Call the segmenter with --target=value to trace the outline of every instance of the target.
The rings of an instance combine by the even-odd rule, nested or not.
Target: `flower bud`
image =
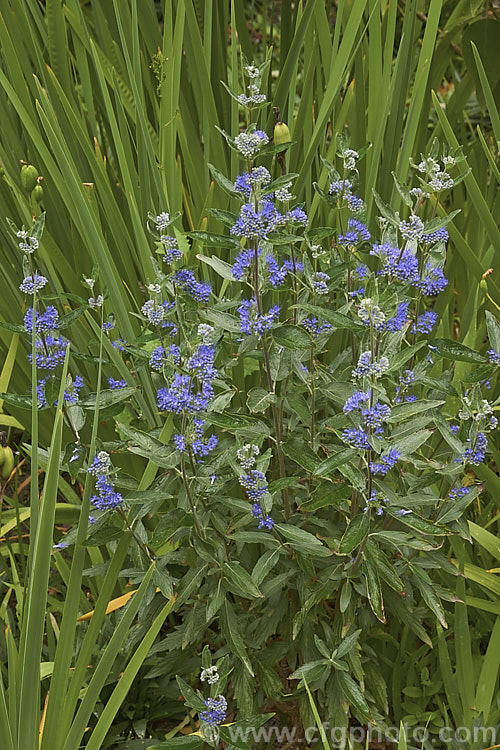
[[[479,285],[482,292],[484,292],[486,295],[488,292],[488,288],[486,280],[483,278],[482,278]]]
[[[1,478],[5,481],[9,478],[14,468],[15,462],[14,455],[10,446],[8,446],[1,449],[4,455],[4,458],[1,470]]]
[[[32,165],[24,164],[21,169],[21,182],[24,189],[29,193],[31,193],[37,184],[38,175],[38,171],[36,167]]]
[[[278,121],[275,126],[274,131],[274,145],[285,145],[291,142],[290,132],[288,127],[284,122]]]
[[[39,203],[42,201],[43,197],[43,189],[41,185],[37,184],[34,189],[33,192],[33,197],[36,202]]]

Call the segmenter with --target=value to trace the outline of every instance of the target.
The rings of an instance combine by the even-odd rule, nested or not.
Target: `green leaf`
[[[370,526],[370,521],[368,515],[361,513],[352,519],[348,525],[346,530],[343,535],[339,547],[339,554],[349,554],[360,545],[368,533]]]
[[[425,443],[432,433],[431,430],[422,429],[424,430],[419,430],[413,434],[395,441],[393,447],[404,455],[409,455],[418,449],[421,445]]]
[[[332,554],[330,550],[322,544],[322,542],[313,535],[305,530],[289,524],[276,524],[274,528],[280,532],[291,545],[295,549],[306,555],[310,555],[324,557],[328,556]]]
[[[214,255],[209,258],[209,257],[198,254],[196,257],[199,260],[205,263],[214,269],[219,276],[230,281],[234,281],[235,279],[232,272],[232,266]]]
[[[240,626],[240,621],[236,615],[230,602],[226,599],[221,611],[221,620],[222,628],[226,641],[231,647],[234,653],[241,661],[252,677],[254,677],[254,673],[250,661],[248,657],[242,632]]]
[[[276,395],[267,391],[260,387],[255,387],[249,391],[247,398],[247,405],[251,412],[256,412],[265,411],[271,404],[276,402]]]
[[[236,414],[227,412],[223,414],[214,412],[209,412],[208,418],[211,423],[221,428],[236,432],[242,431],[249,433],[258,433],[264,435],[270,434],[271,428],[267,423],[256,417],[244,414]]]
[[[283,453],[309,472],[314,473],[320,461],[317,456],[308,444],[297,438],[291,438],[283,444]]]
[[[414,566],[412,569],[414,575],[413,579],[420,591],[427,605],[435,614],[444,629],[448,627],[445,617],[444,611],[440,600],[431,581],[425,572]]]
[[[229,180],[215,167],[210,163],[207,165],[214,180],[219,187],[228,195],[233,198],[241,199],[242,196],[236,191],[234,189],[234,184]]]
[[[82,543],[86,547],[96,547],[107,544],[109,542],[120,538],[123,534],[123,530],[117,527],[110,527],[108,526],[97,529],[94,533],[91,533],[87,539]]]
[[[311,498],[306,500],[299,506],[301,511],[312,512],[324,507],[333,506],[338,507],[342,501],[348,498],[352,493],[352,489],[346,484],[341,482],[335,483],[320,487]]]
[[[130,399],[133,394],[137,393],[137,388],[133,387],[123,387],[125,388],[113,389],[105,389],[100,392],[99,401],[99,408],[103,409]],[[90,393],[80,398],[78,403],[83,409],[95,410],[96,406],[96,393]]]
[[[263,596],[253,579],[241,564],[237,562],[223,563],[223,568],[226,584],[230,590],[239,595],[249,599],[262,598]]]
[[[373,612],[379,621],[385,624],[386,620],[384,610],[384,606],[380,578],[376,567],[371,564],[366,558],[363,564],[365,575],[369,602]]]
[[[290,325],[282,325],[272,330],[272,337],[276,344],[293,350],[298,349],[308,349],[312,347],[311,337],[302,329],[296,326]]]
[[[361,323],[341,313],[318,306],[305,303],[299,303],[297,307],[316,316],[320,320],[324,320],[330,323],[334,328],[357,331],[361,330],[365,330],[365,326]]]
[[[444,358],[456,361],[460,361],[474,363],[484,363],[487,361],[484,356],[464,345],[448,339],[435,339],[428,344],[434,346],[437,354]]]
[[[406,515],[399,515],[396,511],[389,507],[385,509],[388,514],[413,530],[426,535],[437,536],[442,536],[449,535],[451,532],[447,527],[441,526],[413,513]]]
[[[446,402],[443,401],[422,399],[414,402],[396,404],[391,410],[391,414],[388,420],[389,423],[394,423],[403,421],[419,413],[438,408]]]
[[[193,708],[198,711],[202,711],[206,709],[204,701],[200,695],[180,676],[176,674],[176,679],[179,689],[185,700],[186,706]]]
[[[236,333],[241,333],[241,325],[239,319],[228,313],[221,311],[211,308],[213,309],[200,310],[201,317],[208,320],[216,326],[228,331]]]
[[[235,249],[239,251],[241,250],[241,244],[235,239],[226,235],[219,235],[219,234],[202,231],[193,231],[188,233],[188,236],[192,237],[195,241],[199,242],[205,246],[211,246],[219,248]]]
[[[0,393],[0,397],[5,403],[18,408],[30,410],[31,412],[32,404],[32,400],[31,396],[4,393]]]
[[[363,552],[364,559],[371,564],[375,568],[382,579],[392,588],[399,593],[403,592],[405,587],[400,577],[384,552],[369,538]]]
[[[81,307],[67,313],[58,320],[57,327],[58,330],[62,330],[69,327],[79,319],[86,311],[87,307]]]
[[[495,350],[496,352],[500,352],[500,325],[496,318],[490,311],[486,310],[485,312],[486,318],[486,323],[489,341],[490,341],[491,348]]]
[[[350,675],[342,671],[338,671],[337,675],[342,691],[349,702],[352,704],[353,708],[363,716],[369,718],[371,714],[369,707],[363,694],[358,684],[354,681]]]
[[[347,462],[356,455],[359,455],[359,451],[353,448],[348,448],[339,451],[330,456],[319,464],[314,471],[315,476],[323,476],[331,473]]]
[[[400,221],[399,217],[396,213],[391,207],[384,203],[377,191],[373,188],[373,193],[376,204],[382,216],[389,221],[390,224],[398,228]]]
[[[156,741],[155,744],[148,744],[147,746],[148,750],[176,750],[177,748],[180,750],[194,750],[201,747],[205,744],[205,739],[200,735],[194,733],[189,735],[177,737],[174,737],[164,742]]]

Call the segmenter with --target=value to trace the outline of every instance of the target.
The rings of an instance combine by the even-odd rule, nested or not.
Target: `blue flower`
[[[185,436],[181,434],[174,434],[174,442],[176,449],[180,452],[184,452],[186,449],[186,443]]]
[[[416,283],[420,280],[418,258],[408,249],[401,250],[397,247],[385,243],[380,245],[374,244],[369,254],[378,257],[382,264],[381,268],[376,275],[388,276],[392,276],[404,283]]]
[[[361,428],[350,428],[344,430],[342,436],[343,441],[358,448],[367,450],[371,448],[367,433]]]
[[[34,276],[29,276],[25,278],[19,287],[21,291],[27,294],[34,294],[36,290],[37,292],[43,288],[47,282],[47,278],[35,272]]]
[[[407,324],[408,320],[408,312],[409,302],[406,300],[401,302],[398,306],[395,316],[387,320],[385,324],[385,329],[389,332],[396,332],[401,330]]]
[[[461,456],[461,460],[474,465],[480,465],[485,459],[487,443],[486,435],[482,432],[478,432],[473,442],[469,436],[467,439],[468,446],[465,451]]]
[[[255,518],[259,520],[258,528],[260,529],[265,528],[269,529],[273,528],[274,524],[273,519],[269,515],[265,515],[259,502],[255,502],[257,503],[253,503],[251,510],[252,514]]]
[[[222,723],[226,719],[227,703],[226,699],[221,694],[216,698],[209,698],[204,701],[205,705],[209,710],[200,712],[200,720],[210,725],[217,725]]]
[[[491,349],[487,351],[488,358],[490,363],[495,364],[500,366],[500,351],[496,351],[495,349]]]
[[[334,182],[330,184],[329,193],[336,196],[342,195],[346,196],[350,194],[352,187],[352,183],[348,180],[340,180]]]
[[[284,281],[287,275],[287,271],[286,266],[280,267],[274,256],[270,254],[266,256],[266,262],[268,270],[270,284],[275,288],[281,285]]]
[[[417,288],[421,289],[424,295],[429,296],[437,295],[446,288],[448,281],[444,275],[442,269],[439,267],[433,267],[429,261],[426,267],[427,274],[423,277],[421,281],[416,284]]]
[[[348,224],[346,234],[338,236],[338,244],[342,246],[355,246],[365,241],[370,241],[370,234],[365,224],[352,217],[348,219]]]
[[[447,231],[444,227],[431,233],[425,234],[422,236],[421,241],[426,244],[430,245],[438,243],[438,242],[445,243],[448,241],[449,236]]]
[[[49,305],[44,313],[37,311],[35,313],[35,328],[36,334],[46,333],[56,329],[59,316],[56,308]],[[30,306],[27,311],[24,318],[24,326],[26,331],[31,334],[33,330],[33,310]]]
[[[390,407],[384,404],[378,402],[372,407],[361,409],[361,412],[365,426],[372,428],[376,428],[376,434],[379,434],[378,431],[385,422],[386,424],[391,415],[391,411]]]
[[[414,333],[431,333],[438,319],[438,315],[432,311],[427,311],[418,317],[417,322],[412,324],[411,331]]]
[[[202,282],[198,282],[195,277],[193,272],[185,269],[177,270],[172,278],[175,284],[183,291],[187,293],[197,301],[204,303],[208,303],[212,289],[209,283]]]
[[[60,336],[56,337],[46,333],[43,339],[37,337],[35,341],[35,347],[36,353],[35,357],[38,368],[51,370],[55,368],[64,361],[66,351],[67,341]],[[31,351],[28,355],[28,361],[32,361]]]
[[[326,321],[323,320],[319,321],[315,316],[311,318],[307,318],[301,321],[301,325],[315,338],[324,332],[332,329],[332,325]]]
[[[268,487],[265,475],[257,469],[251,469],[248,474],[239,476],[239,483],[245,490],[250,500],[258,501],[268,493]]]
[[[263,146],[269,142],[269,138],[265,132],[261,130],[256,130],[252,132],[243,132],[236,136],[234,140],[238,151],[246,158],[252,159],[255,155]]]
[[[273,231],[278,227],[281,216],[271,201],[264,199],[259,205],[257,211],[253,203],[249,203],[243,204],[240,210],[240,216],[230,230],[231,235],[253,239],[265,239],[269,233]]]
[[[461,486],[461,487],[454,489],[452,489],[449,493],[449,498],[452,499],[458,499],[463,497],[469,494],[470,492],[470,488],[466,486]]]
[[[183,256],[182,251],[178,247],[177,239],[175,237],[167,235],[161,235],[160,240],[162,244],[164,252],[163,258],[164,262],[172,263],[176,260],[180,260]]]
[[[247,335],[256,334],[259,339],[263,337],[265,331],[271,329],[279,315],[280,307],[275,305],[270,309],[268,313],[259,313],[257,310],[257,304],[255,299],[243,300],[237,310],[240,317],[241,331]]]
[[[245,271],[251,267],[255,257],[255,253],[252,247],[241,251],[236,257],[232,267],[232,273],[235,279],[240,280],[244,277]],[[262,250],[258,248],[257,254],[261,256]]]
[[[355,391],[353,395],[348,398],[344,405],[343,409],[344,413],[348,413],[354,410],[361,410],[364,403],[368,402],[370,398],[371,392],[369,389],[367,392],[359,391]]]
[[[127,385],[126,381],[123,379],[119,379],[119,380],[112,378],[114,377],[109,377],[108,380],[108,384],[111,389],[118,389],[126,387]]]
[[[370,468],[373,474],[378,474],[385,476],[395,465],[400,458],[401,454],[398,450],[394,449],[390,449],[387,453],[380,456],[380,463],[370,462]]]
[[[299,207],[296,207],[288,211],[287,211],[283,217],[278,219],[279,223],[283,225],[289,222],[293,223],[300,224],[307,226],[308,222],[308,218],[307,215],[303,209]]]
[[[195,392],[191,376],[176,374],[173,379],[169,387],[158,389],[157,396],[157,402],[159,410],[168,412],[179,413],[184,411],[190,413],[197,413],[206,409],[210,400],[213,396],[213,389],[210,383],[202,383],[201,392]]]
[[[101,450],[95,457],[91,465],[88,469],[88,473],[96,477],[96,481],[95,488],[98,493],[90,498],[90,502],[99,510],[111,510],[120,505],[123,501],[122,495],[114,490],[113,484],[109,476],[112,467],[110,458],[107,452]]]
[[[417,240],[421,238],[423,234],[424,229],[424,225],[422,221],[419,217],[415,215],[411,215],[407,221],[400,221],[399,227],[401,234],[405,239],[410,240]]]
[[[315,293],[319,295],[324,295],[328,294],[328,281],[330,281],[330,278],[328,274],[321,272],[315,272],[312,277],[312,282],[311,280],[312,287]]]

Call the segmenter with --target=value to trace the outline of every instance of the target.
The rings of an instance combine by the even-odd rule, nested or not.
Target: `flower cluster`
[[[241,331],[247,335],[255,335],[260,339],[267,330],[271,329],[278,318],[280,310],[280,306],[276,305],[272,306],[268,313],[263,313],[258,311],[257,302],[254,298],[250,300],[243,300],[237,309],[240,319]]]
[[[34,315],[32,308],[28,308],[24,318],[24,326],[26,331],[31,335],[33,334],[33,320],[34,318],[35,336],[35,354],[37,367],[41,369],[52,370],[64,361],[66,351],[67,341],[61,336],[54,334],[57,328],[59,316],[57,310],[52,306],[48,306],[44,312],[36,311]],[[27,357],[31,363],[32,356],[31,351]]]
[[[182,269],[174,272],[172,279],[175,285],[188,294],[195,300],[204,304],[208,303],[210,295],[212,290],[211,285],[205,282],[199,282],[192,271],[186,269]]]
[[[102,511],[111,510],[121,505],[123,501],[122,495],[114,489],[113,482],[110,475],[112,471],[112,466],[109,454],[104,451],[100,451],[95,457],[92,463],[88,469],[88,473],[96,477],[95,487],[97,494],[91,496],[90,501],[97,509]]]
[[[266,133],[261,130],[255,130],[253,131],[248,131],[242,132],[234,139],[236,147],[243,157],[248,159],[252,159],[264,145],[268,143],[269,139]]]
[[[215,698],[207,698],[204,702],[208,710],[200,712],[200,720],[210,725],[217,725],[222,723],[226,719],[227,705],[227,701],[223,695],[220,695]]]
[[[256,463],[256,458],[259,454],[259,450],[257,446],[253,444],[246,444],[237,451],[237,457],[242,469],[247,473],[239,475],[238,480],[245,491],[246,495],[252,501],[251,514],[259,521],[258,528],[263,530],[264,528],[271,529],[274,525],[274,521],[269,515],[264,512],[261,502],[265,498],[270,501],[269,492],[265,474],[254,467]]]
[[[26,294],[32,295],[36,292],[40,291],[47,283],[47,278],[35,272],[33,276],[29,276],[25,278],[19,287],[20,291],[24,292]]]

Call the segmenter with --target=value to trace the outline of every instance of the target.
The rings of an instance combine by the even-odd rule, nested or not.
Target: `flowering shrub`
[[[246,66],[248,94],[233,94],[249,116],[246,130],[225,139],[239,157],[240,173],[232,182],[214,170],[213,179],[230,200],[233,211],[214,210],[214,216],[229,228],[225,234],[193,231],[188,236],[201,246],[220,250],[194,269],[186,266],[187,237],[179,228],[179,217],[160,208],[147,219],[155,250],[139,316],[144,330],[135,341],[124,342],[108,314],[105,288],[98,294],[99,270],[82,281],[91,296],[79,307],[130,370],[127,379],[111,376],[102,393],[88,392],[80,375],[68,376],[62,408],[73,436],[62,466],[72,477],[95,476],[94,510],[88,534],[103,543],[130,529],[138,545],[131,555],[135,579],[140,580],[152,558],[158,564],[152,581],[166,597],[176,591],[176,626],[161,645],[178,671],[186,653],[196,654],[202,641],[225,660],[225,688],[192,703],[204,725],[219,726],[234,713],[233,698],[243,717],[278,699],[296,717],[289,696],[297,700],[303,719],[308,714],[306,684],[336,726],[347,726],[349,712],[359,721],[385,722],[387,688],[378,669],[377,643],[392,617],[406,622],[411,631],[428,644],[430,617],[447,627],[445,603],[455,597],[430,570],[459,574],[446,555],[447,537],[470,538],[463,514],[482,488],[471,468],[488,459],[488,437],[497,425],[493,404],[483,396],[483,385],[496,383],[500,354],[500,326],[490,313],[486,320],[490,345],[485,356],[439,334],[439,295],[447,286],[446,267],[447,223],[454,217],[436,218],[438,196],[461,181],[454,170],[461,153],[440,153],[438,144],[413,167],[411,184],[396,184],[406,207],[402,218],[375,196],[380,213],[377,236],[366,226],[365,203],[357,191],[362,150],[356,152],[345,137],[336,138],[341,174],[328,162],[329,190],[314,189],[331,210],[331,226],[314,227],[293,195],[294,174],[286,174],[284,148],[255,125],[255,115],[266,103],[260,88],[261,68]],[[36,384],[39,409],[52,407],[68,341],[61,333],[73,320],[57,312],[36,259],[43,230],[43,213],[30,228],[14,229],[28,261],[20,290],[33,299],[24,317],[24,331],[40,377]],[[154,395],[154,408],[162,414],[163,428],[153,430],[139,411],[128,421],[116,417],[117,440],[100,445],[96,455],[88,455],[84,439],[85,411],[127,404],[139,388]],[[155,469],[141,489],[133,488],[119,467],[132,454],[146,458]],[[480,365],[476,382],[466,386],[456,380],[449,360]],[[207,661],[201,679],[215,685],[217,672]],[[275,153],[282,173],[273,180],[271,160]],[[199,277],[210,267],[216,274],[213,285]],[[339,353],[331,357],[331,341]]]

